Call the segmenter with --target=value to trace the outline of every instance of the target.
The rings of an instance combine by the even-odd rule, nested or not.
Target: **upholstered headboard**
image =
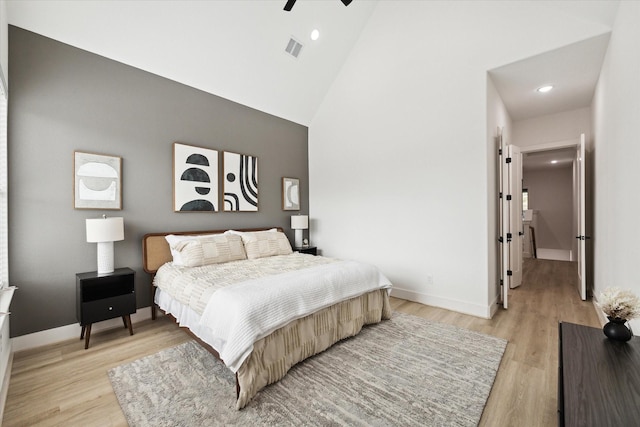
[[[144,234],[142,242],[143,260],[143,265],[144,271],[150,274],[155,274],[159,267],[165,263],[171,261],[172,257],[168,243],[164,237],[170,234],[177,235],[195,235],[218,234],[225,233],[226,229],[221,230],[189,231],[165,232]],[[261,231],[276,228],[280,231],[284,230],[280,227],[265,227],[267,228],[234,229],[240,231]]]

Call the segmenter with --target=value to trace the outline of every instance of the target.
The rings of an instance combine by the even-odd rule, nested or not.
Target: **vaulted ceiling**
[[[304,125],[308,126],[379,1],[355,0],[346,8],[340,0],[298,0],[290,12],[284,11],[286,0],[232,1],[171,1],[167,0],[127,1],[46,1],[22,0],[6,3],[9,23],[63,42]],[[561,18],[603,26],[601,36],[496,68],[490,73],[514,120],[588,106],[591,100],[608,41],[607,29],[612,29],[619,1],[535,1],[537,6]],[[539,81],[555,85],[558,90],[546,98],[537,97],[530,91]],[[284,52],[292,37],[304,46],[297,59]],[[321,33],[317,41],[312,41],[309,36],[315,28]]]

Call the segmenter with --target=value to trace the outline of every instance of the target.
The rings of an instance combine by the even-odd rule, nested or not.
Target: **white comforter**
[[[208,343],[217,350],[225,364],[235,373],[253,349],[253,343],[293,320],[306,316],[318,310],[377,289],[391,289],[391,283],[375,266],[352,261],[339,261],[304,269],[238,283],[215,291],[206,306],[200,321],[200,326],[209,329],[214,341]]]

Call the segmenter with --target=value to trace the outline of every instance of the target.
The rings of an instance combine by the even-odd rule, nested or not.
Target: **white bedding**
[[[214,341],[209,344],[216,349],[227,366],[235,373],[243,362],[253,349],[253,343],[292,321],[332,305],[377,289],[391,288],[390,281],[371,265],[352,261],[341,261],[329,264],[244,282],[216,291],[211,298],[200,321],[200,326],[210,329]]]
[[[190,284],[175,284],[183,268],[172,267],[170,262],[159,270],[154,282],[157,286],[156,303],[179,320],[180,324],[187,327],[216,350],[226,365],[235,373],[253,349],[253,343],[293,320],[306,316],[318,310],[377,289],[391,289],[391,282],[372,265],[350,261],[327,260],[309,255],[293,254],[285,256],[269,257],[274,259],[250,260],[196,268],[184,271]],[[221,284],[230,268],[229,264],[240,270],[246,267],[251,272],[249,280],[241,281],[236,273],[231,283]],[[267,274],[256,273],[256,266],[260,266]],[[287,268],[276,268],[277,265],[287,265]],[[185,286],[193,288],[186,292]]]

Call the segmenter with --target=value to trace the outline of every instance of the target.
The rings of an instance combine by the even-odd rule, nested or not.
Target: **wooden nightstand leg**
[[[82,326],[82,328],[80,338],[82,340],[84,338],[86,326]]]
[[[88,349],[89,345],[91,330],[91,328],[92,324],[89,324],[82,328],[87,330],[84,331],[86,332],[85,339],[85,349]]]
[[[133,330],[131,321],[130,316],[131,315],[129,315],[123,316],[123,319],[126,319],[125,322],[129,329],[130,335],[133,335]]]
[[[128,328],[127,321],[126,322],[126,317],[124,316],[122,316],[123,324],[124,324],[124,328]]]

